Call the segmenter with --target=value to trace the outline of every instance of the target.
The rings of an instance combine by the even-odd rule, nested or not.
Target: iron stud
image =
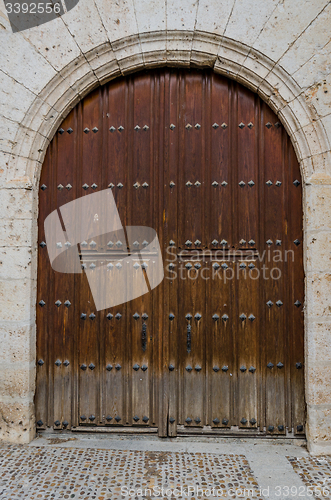
[[[212,316],[212,318],[214,321],[218,321],[219,319],[219,315],[215,314]]]
[[[213,369],[213,370],[216,374],[220,369],[218,366],[214,366]]]
[[[37,423],[37,424],[39,427],[43,425],[43,421],[42,420],[38,420]]]
[[[175,418],[171,417],[170,418],[169,420],[172,425],[175,421]]]
[[[169,185],[172,189],[175,185],[175,184],[172,180]]]
[[[58,190],[61,191],[65,188],[64,187],[62,184],[59,184],[57,187]]]
[[[279,362],[277,365],[277,366],[279,369],[283,368],[284,364],[283,366],[283,363]]]
[[[89,187],[90,186],[85,183],[82,187],[84,190],[87,190]]]
[[[195,367],[195,371],[200,372],[202,369],[200,365],[196,365]]]
[[[272,127],[272,125],[269,121],[266,125],[266,126],[268,129]]]
[[[241,244],[239,245],[245,245],[246,244],[246,240],[245,239],[241,239],[239,243]]]
[[[193,184],[197,187],[200,187],[201,186],[201,182],[199,181],[197,181]]]
[[[67,360],[66,359],[63,363],[63,364],[65,367],[69,366],[70,362]]]
[[[96,315],[93,313],[92,312],[89,316],[90,319],[93,320],[95,319]]]
[[[68,127],[67,133],[70,135],[73,131],[74,130],[70,127],[69,129]]]
[[[303,425],[297,425],[297,432],[302,432],[303,430]]]
[[[196,123],[195,127],[196,129],[200,129],[201,127],[202,126],[198,123]]]
[[[172,124],[168,127],[172,130],[173,130],[177,127],[173,124]]]
[[[87,314],[86,313],[82,313],[80,317],[81,319],[85,320],[87,316]]]
[[[242,321],[246,320],[246,318],[247,318],[245,314],[241,314],[239,317],[241,320]]]
[[[251,122],[247,125],[249,129],[252,129],[254,125],[253,124],[252,122]]]
[[[142,420],[143,420],[144,423],[147,423],[149,420],[150,419],[146,416],[144,416]]]
[[[242,423],[240,424],[246,425],[247,424],[247,420],[244,418],[242,418],[240,422]]]
[[[244,365],[240,367],[240,371],[243,372],[245,372],[247,370],[246,365],[245,367]]]
[[[148,366],[144,364],[144,365],[141,366],[141,369],[144,373],[148,368]]]
[[[118,312],[115,316],[116,319],[119,320],[121,319],[122,315],[119,313]]]
[[[273,306],[273,302],[270,300],[265,304],[270,308]]]
[[[106,415],[106,420],[109,422],[114,418],[109,415],[107,417]]]
[[[169,368],[169,371],[174,371],[175,368],[174,365],[170,364],[168,368]]]
[[[277,306],[280,307],[284,304],[283,303],[281,300],[278,300],[276,303]]]
[[[215,129],[217,129],[219,126],[216,122],[211,126]]]
[[[270,425],[269,427],[268,425],[268,430],[269,432],[273,432],[274,430],[274,426]]]
[[[56,306],[59,307],[61,307],[59,306],[63,303],[59,300],[58,299],[55,303]]]
[[[110,183],[108,186],[108,188],[112,189],[116,186],[112,183]]]
[[[255,265],[252,263],[251,262],[248,266],[249,269],[251,269],[255,268]]]
[[[92,372],[95,368],[95,365],[92,363],[90,363],[89,368]]]
[[[110,364],[109,363],[106,367],[107,372],[108,371],[111,371],[113,368],[114,367]]]
[[[218,182],[217,181],[213,181],[212,184],[213,187],[217,187],[218,186]]]
[[[195,265],[194,263],[194,268],[198,270],[199,269],[201,268],[201,264],[200,263],[196,263]]]
[[[133,370],[135,371],[138,371],[140,367],[138,364],[136,364],[133,366]]]
[[[87,365],[85,364],[83,364],[79,367],[84,371],[87,369]]]
[[[268,180],[266,183],[266,185],[270,186],[274,183],[270,180]]]
[[[218,263],[214,263],[212,267],[213,267],[213,269],[217,270],[218,268],[219,270],[220,266]]]
[[[59,132],[60,136],[61,135],[64,133],[64,129],[62,128],[60,128],[58,132]]]
[[[270,362],[267,364],[267,366],[270,370],[271,369],[274,367],[274,364]]]
[[[192,319],[192,315],[189,313],[185,316],[187,320],[191,320]]]
[[[255,418],[253,418],[250,420],[250,424],[252,425],[255,425],[257,422]]]
[[[272,244],[273,243],[271,239],[268,239],[266,242],[268,246],[271,246]]]
[[[227,128],[227,124],[226,123],[222,123],[221,127],[224,129],[226,129]]]
[[[294,239],[294,243],[296,246],[300,245],[300,242],[297,238],[295,241]]]
[[[43,307],[45,306],[45,302],[42,300],[40,300],[39,303],[40,306]]]
[[[92,189],[94,190],[98,187],[96,183],[93,183],[91,186]]]
[[[222,317],[222,319],[225,323],[229,318],[227,314],[226,314],[225,313]]]
[[[302,367],[302,363],[301,362],[297,362],[296,364],[296,368],[299,369],[303,368]]]
[[[220,421],[218,418],[214,418],[216,419],[213,419],[213,423],[216,425],[217,425],[221,422]]]
[[[57,419],[54,423],[56,427],[60,426],[60,421],[58,420]]]
[[[197,313],[195,316],[195,318],[198,322],[200,320],[202,316],[200,315],[202,314]]]
[[[252,187],[255,185],[254,181],[252,180],[251,179],[248,183],[249,186]]]
[[[133,419],[136,423],[137,422],[140,420],[138,416],[137,415],[133,417]]]
[[[255,316],[252,314],[250,314],[248,318],[252,323],[255,319]]]
[[[242,122],[238,125],[240,129],[243,129],[245,126],[246,125]]]
[[[145,131],[149,130],[149,126],[145,125],[144,124],[143,130]]]
[[[134,128],[135,131],[139,131],[140,130],[140,126],[138,125],[137,124]]]
[[[62,364],[60,360],[58,358],[55,362],[56,367],[57,366],[60,366]]]
[[[115,419],[116,422],[118,422],[122,419],[118,416],[116,416]]]
[[[172,321],[175,317],[176,316],[172,313],[170,313],[169,316],[170,321]]]
[[[223,240],[219,243],[223,246],[227,245],[228,242],[224,239],[221,239]]]
[[[117,186],[120,190],[121,189],[123,188],[123,184],[122,183],[118,183]]]
[[[228,370],[228,366],[223,366],[222,369],[223,372],[227,372]]]
[[[244,181],[240,181],[239,184],[240,187],[244,187],[245,186],[245,182]]]
[[[87,134],[88,134],[90,130],[88,130],[90,129],[86,127],[84,130],[84,133]]]
[[[195,424],[197,424],[201,423],[201,419],[198,417],[193,420],[197,423]]]
[[[115,367],[115,368],[118,372],[121,368],[121,365],[120,364],[116,364]]]
[[[188,366],[187,365],[185,369],[187,370],[185,371],[191,372],[192,371],[192,367],[189,365]]]
[[[43,191],[47,189],[47,187],[44,183],[41,187],[42,192]]]
[[[255,373],[256,369],[256,368],[252,366],[249,368],[249,372],[251,373]]]
[[[223,426],[224,425],[228,425],[228,421],[229,423],[228,419],[224,418],[222,421]]]
[[[275,184],[276,184],[277,187],[280,187],[282,183],[281,181],[277,180]]]
[[[142,185],[143,188],[146,189],[149,187],[148,183],[146,182],[145,181]]]
[[[276,242],[276,246],[281,246],[281,240],[277,239]]]
[[[41,359],[38,360],[38,365],[41,366],[44,364],[44,361]]]
[[[65,420],[64,420],[62,426],[63,424],[64,429],[65,428],[69,425],[69,422]]]
[[[89,420],[93,422],[95,420],[95,416],[94,415],[90,415]]]
[[[298,300],[293,304],[297,307],[300,307],[301,306],[301,302]]]
[[[140,318],[140,315],[136,312],[133,316],[134,319],[137,320]]]
[[[192,419],[188,417],[188,419],[187,417],[185,421],[188,425],[189,424],[192,422]]]
[[[71,302],[68,300],[66,300],[64,304],[68,309],[71,305]]]
[[[284,431],[284,426],[282,425],[280,425],[279,424],[278,429],[280,432]]]
[[[188,124],[184,127],[188,130],[189,130],[193,128],[191,124]]]
[[[225,181],[224,181],[220,184],[224,187],[225,187],[229,184]]]
[[[296,180],[292,182],[294,183],[293,184],[297,187],[300,185],[300,181]]]
[[[114,132],[116,131],[116,128],[113,126],[112,125],[109,129],[109,131],[113,133]]]

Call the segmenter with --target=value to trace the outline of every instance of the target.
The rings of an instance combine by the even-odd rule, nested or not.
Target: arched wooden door
[[[290,140],[277,117],[259,97],[240,85],[210,71],[163,69],[136,74],[116,80],[92,92],[75,107],[61,125],[47,151],[40,182],[37,322],[38,340],[36,410],[37,428],[97,429],[149,431],[174,436],[180,433],[244,434],[304,435],[305,414],[303,365],[304,359],[303,309],[304,298],[302,195],[299,166]],[[68,202],[96,191],[111,188],[124,226],[144,225],[156,229],[163,250],[165,277],[161,285],[139,298],[114,308],[96,312],[85,274],[60,274],[51,269],[45,244],[44,219],[49,213]],[[126,248],[126,244],[105,246],[89,241],[82,250],[91,263],[101,258],[107,262]]]

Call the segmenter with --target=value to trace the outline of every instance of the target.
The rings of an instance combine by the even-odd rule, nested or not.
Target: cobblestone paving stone
[[[175,498],[190,498],[190,500],[210,498],[234,498],[233,490],[246,490],[245,499],[261,499],[259,487],[245,456],[232,454],[220,455],[208,453],[158,452],[38,447],[8,445],[0,447],[0,499],[13,500],[30,499],[81,499],[114,500],[127,498],[138,499]],[[152,487],[173,489],[183,486],[183,495],[175,497],[169,490],[159,495],[157,490],[153,492]],[[136,493],[122,495],[122,487],[134,489]],[[186,492],[189,487],[200,487],[204,492]],[[207,490],[215,487],[215,495]],[[151,493],[142,491],[149,488]]]
[[[319,498],[331,498],[331,456],[315,457],[307,456],[309,457],[287,457],[291,464],[294,470],[301,478],[307,487],[311,487],[311,490],[314,497]]]

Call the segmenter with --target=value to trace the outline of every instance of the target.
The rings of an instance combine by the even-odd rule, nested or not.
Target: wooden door
[[[179,433],[246,434],[303,435],[305,426],[303,313],[304,285],[302,242],[302,196],[300,170],[289,137],[274,113],[259,97],[240,85],[210,71],[164,69],[140,73],[116,80],[96,90],[81,101],[65,119],[48,148],[40,179],[39,242],[37,316],[38,340],[36,410],[37,428],[132,430],[175,436]],[[49,262],[43,224],[46,216],[64,204],[97,191],[112,189],[123,226],[147,226],[156,229],[162,249],[165,277],[161,285],[140,297],[119,306],[97,312],[85,274],[64,274],[53,271]],[[120,235],[109,246],[105,240],[83,242],[77,248],[89,266],[123,257],[127,251],[125,237]],[[129,286],[136,287],[137,270],[132,268]],[[146,264],[153,267],[153,255],[149,255]]]

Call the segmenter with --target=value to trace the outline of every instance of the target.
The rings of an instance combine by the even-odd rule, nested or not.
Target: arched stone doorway
[[[39,244],[44,240],[42,233],[43,219],[53,210],[93,190],[113,188],[123,225],[152,225],[158,232],[165,258],[170,254],[182,276],[176,280],[170,261],[163,285],[149,294],[126,305],[120,310],[102,311],[95,316],[89,290],[77,276],[55,274],[50,270],[44,245],[39,246],[37,393],[36,399],[38,427],[77,428],[99,425],[118,430],[126,426],[159,431],[159,435],[174,435],[181,432],[299,434],[304,433],[305,415],[303,379],[303,283],[301,182],[299,166],[291,143],[276,115],[255,95],[240,85],[209,71],[182,71],[165,69],[120,79],[93,92],[72,111],[58,129],[46,156],[40,186]],[[276,251],[279,258],[275,266],[282,275],[281,280],[269,275],[257,280],[245,273],[262,272],[263,266]],[[87,242],[92,265],[100,246],[93,247]],[[148,333],[144,350],[141,337],[144,326]],[[107,247],[104,258],[111,259],[112,247]]]

